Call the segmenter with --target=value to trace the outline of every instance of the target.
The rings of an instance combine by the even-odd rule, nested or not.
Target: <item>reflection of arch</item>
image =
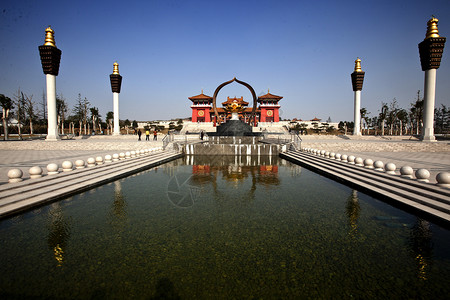
[[[245,86],[249,89],[252,94],[253,98],[253,108],[248,122],[250,125],[253,120],[254,122],[255,112],[256,114],[257,101],[256,94],[254,90],[250,85],[245,82],[239,80],[235,77],[231,80],[223,83],[217,87],[214,93],[213,98],[213,108],[216,120],[219,120],[219,116],[216,105],[216,98],[220,90],[225,86],[233,82],[234,81]]]

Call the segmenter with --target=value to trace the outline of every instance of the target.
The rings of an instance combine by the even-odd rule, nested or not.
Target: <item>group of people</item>
[[[150,130],[147,129],[145,132],[146,136],[146,141],[149,141],[150,134]],[[155,129],[153,132],[153,140],[156,141],[157,139],[157,132]],[[137,133],[138,135],[138,141],[141,141],[141,137],[142,133],[140,129],[139,129]]]

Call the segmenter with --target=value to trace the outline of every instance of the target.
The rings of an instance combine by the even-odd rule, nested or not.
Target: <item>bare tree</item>
[[[35,120],[37,116],[36,113],[35,108],[35,104],[33,100],[32,101],[33,95],[29,96],[25,95],[22,93],[22,97],[24,100],[24,105],[25,103],[24,109],[27,118],[29,122],[30,129],[30,133],[31,135],[34,133],[33,128],[33,120]]]
[[[66,100],[61,93],[58,97],[56,97],[57,114],[58,118],[58,123],[61,129],[61,134],[64,134],[64,124],[68,110],[68,106]]]
[[[11,110],[14,106],[13,105],[13,101],[8,97],[2,94],[0,94],[0,104],[2,108],[2,122],[4,130],[4,140],[8,140],[8,132],[9,114]]]
[[[77,102],[74,108],[74,111],[75,117],[78,121],[80,125],[80,133],[82,129],[82,127],[84,127],[84,134],[87,134],[87,126],[88,114],[90,106],[90,104],[86,97],[83,99],[81,98],[81,94],[78,94],[78,97]]]

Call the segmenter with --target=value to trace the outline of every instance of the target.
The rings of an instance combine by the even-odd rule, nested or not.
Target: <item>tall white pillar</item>
[[[120,135],[119,116],[119,95],[121,88],[122,77],[119,73],[119,65],[116,61],[113,65],[113,72],[114,73],[110,74],[110,78],[111,86],[113,94],[113,112],[114,116],[113,125],[114,129],[113,130],[113,135]]]
[[[43,71],[46,76],[47,100],[47,108],[48,130],[46,141],[54,141],[61,140],[58,133],[57,122],[56,95],[56,77],[59,72],[59,68],[62,51],[56,47],[54,37],[54,31],[49,27],[45,29],[46,36],[44,45],[39,46],[39,50]]]
[[[351,75],[353,91],[354,91],[354,120],[353,135],[361,135],[361,117],[360,113],[361,105],[361,93],[365,72],[362,71],[361,66],[361,61],[358,57],[355,61],[355,67],[354,71]]]
[[[422,69],[425,73],[424,88],[424,108],[423,117],[424,125],[422,135],[422,141],[436,141],[434,134],[434,115],[435,99],[436,77],[436,72],[440,65],[446,38],[439,35],[438,26],[437,28],[438,18],[432,17],[427,23],[427,31],[425,39],[419,44],[419,51]]]
[[[56,75],[46,74],[47,101],[47,105],[48,127],[48,131],[46,139],[48,141],[56,141],[60,139],[58,132],[57,123],[56,95]]]
[[[354,92],[354,126],[353,135],[361,135],[361,126],[360,128],[361,121],[360,108],[361,94],[361,90],[357,90],[355,91]]]
[[[430,69],[425,71],[424,98],[424,108],[423,121],[424,123],[422,140],[427,141],[435,141],[434,130],[434,118],[435,98],[436,76],[436,69]]]
[[[113,135],[120,135],[119,116],[119,93],[115,92],[113,92],[113,106],[114,120],[113,122],[114,126]]]

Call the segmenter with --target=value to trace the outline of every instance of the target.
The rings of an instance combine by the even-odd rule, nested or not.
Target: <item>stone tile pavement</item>
[[[22,170],[24,174],[23,179],[29,178],[28,169],[33,166],[40,166],[46,175],[46,166],[50,163],[56,163],[60,166],[64,160],[69,160],[73,162],[79,159],[87,160],[90,157],[112,155],[115,153],[137,150],[162,146],[162,137],[158,136],[158,141],[145,141],[145,135],[142,141],[137,141],[137,136],[130,135],[128,136],[106,136],[78,137],[72,140],[63,140],[55,142],[47,142],[43,140],[21,141],[0,141],[0,184],[4,184],[8,182],[7,172],[13,168],[18,168]]]

